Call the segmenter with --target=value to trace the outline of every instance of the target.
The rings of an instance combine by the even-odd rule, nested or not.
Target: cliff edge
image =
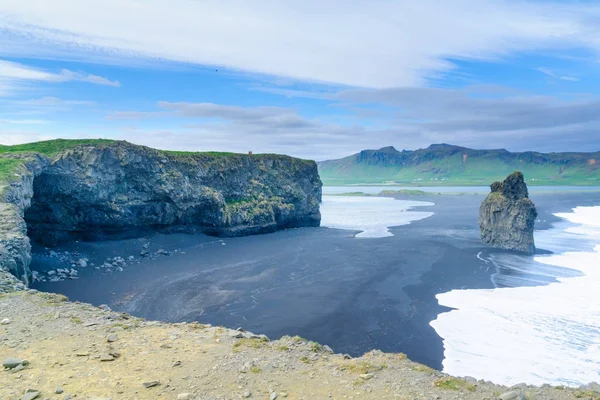
[[[30,290],[0,295],[0,360],[7,368],[0,372],[0,398],[8,400],[37,399],[104,399],[229,400],[233,399],[288,400],[362,399],[383,400],[417,399],[462,400],[539,400],[600,399],[600,386],[594,383],[578,388],[518,385],[511,388],[472,378],[456,378],[411,361],[403,353],[385,353],[375,350],[357,358],[335,353],[327,346],[296,337],[285,336],[272,342],[263,335],[193,322],[172,324],[143,320],[124,313],[111,312],[106,306],[95,307],[88,304],[68,302],[64,296]]]
[[[494,182],[491,186],[491,192],[482,203],[479,210],[479,222],[482,242],[497,248],[512,250],[533,254],[535,250],[535,246],[533,234],[535,220],[537,216],[535,205],[528,197],[528,190],[522,173],[517,171],[508,176],[503,182]]]
[[[273,154],[201,153],[162,151],[121,141],[97,140],[56,140],[16,146],[0,146],[0,272],[0,291],[11,291],[19,284],[6,275],[7,270],[27,285],[29,277],[30,248],[29,237],[47,245],[70,240],[100,240],[109,238],[139,236],[155,231],[196,231],[218,236],[237,236],[269,232],[292,227],[318,226],[320,222],[321,181],[314,161]]]

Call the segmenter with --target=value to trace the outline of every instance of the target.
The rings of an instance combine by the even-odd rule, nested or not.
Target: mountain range
[[[376,150],[365,150],[341,159],[322,161],[318,163],[320,176],[325,185],[374,184],[392,184],[418,186],[488,185],[494,181],[501,180],[507,175],[517,170],[522,171],[529,185],[580,185],[591,186],[600,185],[600,151],[592,152],[543,153],[530,151],[522,152],[510,152],[504,149],[478,150],[446,144],[434,144],[424,149],[399,151],[392,146],[386,147]]]

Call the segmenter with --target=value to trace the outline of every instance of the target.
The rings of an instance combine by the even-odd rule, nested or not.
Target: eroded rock
[[[479,224],[481,232],[481,239],[483,243],[499,248],[510,250],[514,250],[531,254],[535,252],[535,246],[533,234],[535,221],[537,213],[534,203],[528,197],[528,192],[522,172],[515,172],[507,177],[503,182],[494,182],[491,186],[491,192],[482,203],[479,210]]]

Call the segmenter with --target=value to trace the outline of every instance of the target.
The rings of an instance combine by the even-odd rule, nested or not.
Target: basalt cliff
[[[533,233],[535,220],[537,216],[535,205],[528,197],[528,191],[522,172],[514,172],[502,182],[494,182],[491,186],[491,192],[481,204],[479,212],[479,223],[482,242],[495,247],[510,250],[514,250],[531,254],[535,252],[535,247]]]
[[[320,220],[321,183],[315,162],[281,155],[255,154],[168,152],[120,141],[73,141],[59,140],[19,146],[0,146],[0,271],[0,288],[14,289],[23,285],[8,275],[7,270],[27,285],[29,277],[30,238],[49,246],[67,240],[100,240],[114,237],[137,236],[154,231],[197,231],[216,236],[236,236],[270,232],[289,227],[319,226]]]

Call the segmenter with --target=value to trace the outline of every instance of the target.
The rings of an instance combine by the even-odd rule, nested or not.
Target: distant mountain
[[[517,170],[523,173],[529,185],[600,185],[600,152],[588,153],[578,153],[574,152],[562,153],[512,152],[503,149],[491,150],[477,150],[446,144],[433,144],[427,148],[413,151],[399,151],[391,146],[375,150],[364,150],[359,153],[340,159],[318,162],[320,177],[326,185],[393,183],[404,185],[488,185],[496,180],[503,180],[505,176]]]

